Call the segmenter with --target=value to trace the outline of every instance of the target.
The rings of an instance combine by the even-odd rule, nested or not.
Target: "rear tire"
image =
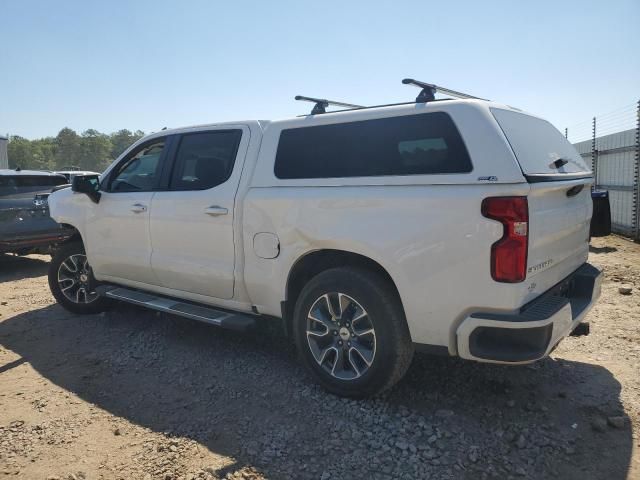
[[[296,302],[293,321],[294,337],[302,362],[315,379],[328,391],[337,395],[352,398],[361,398],[378,394],[390,388],[402,378],[411,363],[414,350],[403,309],[394,287],[388,280],[373,272],[358,268],[332,268],[317,275],[304,287]]]
[[[48,280],[51,291],[57,302],[68,311],[80,314],[93,314],[102,312],[108,309],[112,304],[111,300],[97,295],[94,289],[97,285],[90,267],[87,262],[84,248],[82,243],[74,242],[62,246],[55,252],[49,267]]]

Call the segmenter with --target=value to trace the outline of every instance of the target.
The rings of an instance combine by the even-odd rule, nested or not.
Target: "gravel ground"
[[[276,479],[463,479],[506,478],[617,479],[640,478],[640,326],[640,245],[613,236],[594,240],[590,260],[606,270],[601,301],[590,314],[591,335],[566,339],[550,358],[527,367],[504,367],[463,362],[457,359],[417,355],[405,379],[383,397],[365,401],[340,400],[316,387],[300,366],[293,349],[276,328],[265,325],[248,334],[233,333],[191,321],[122,305],[107,314],[83,317],[69,314],[54,304],[46,283],[48,256],[0,257],[0,478],[57,479],[217,479],[221,478]],[[620,294],[620,287],[632,287],[631,294]]]

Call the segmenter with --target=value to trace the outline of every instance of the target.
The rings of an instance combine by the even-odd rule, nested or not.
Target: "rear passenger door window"
[[[175,157],[174,165],[169,186],[170,190],[206,190],[226,182],[232,173],[238,148],[242,135],[242,130],[221,130],[215,131],[203,132],[183,135],[180,140]]]
[[[282,130],[275,161],[275,175],[281,179],[324,178],[417,175],[468,173],[472,170],[471,160],[459,132],[448,114],[441,112],[421,114]]]

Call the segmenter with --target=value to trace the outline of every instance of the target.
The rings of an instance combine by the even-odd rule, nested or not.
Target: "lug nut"
[[[339,333],[335,330],[333,332],[334,337],[335,336]]]
[[[351,345],[351,342],[347,342],[347,344],[350,348]]]
[[[343,343],[341,340],[339,341],[338,342],[339,345],[343,345]]]

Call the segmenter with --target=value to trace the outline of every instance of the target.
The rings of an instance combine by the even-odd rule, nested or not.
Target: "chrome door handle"
[[[228,213],[228,209],[223,207],[217,206],[211,206],[207,208],[206,207],[205,212],[206,214],[212,216],[218,216],[225,215]]]
[[[148,206],[138,203],[131,205],[131,211],[135,213],[141,213],[146,211]]]

